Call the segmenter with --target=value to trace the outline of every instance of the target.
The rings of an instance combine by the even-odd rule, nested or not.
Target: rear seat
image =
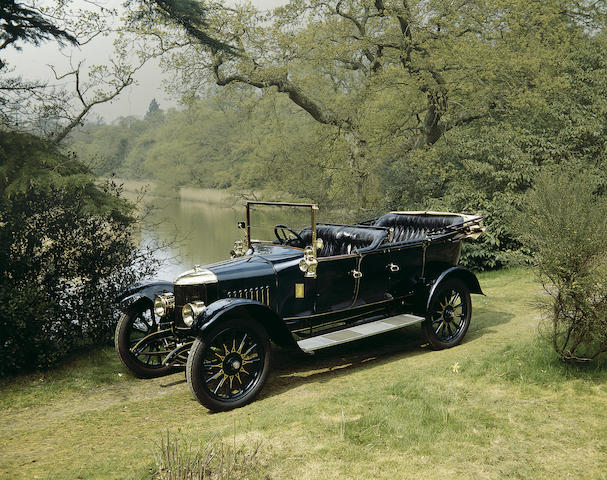
[[[387,234],[387,230],[346,226],[317,225],[317,238],[322,239],[323,245],[321,249],[317,251],[317,257],[324,257],[357,253],[362,253],[377,248],[386,238]],[[306,245],[311,244],[311,229],[307,227],[299,233]]]
[[[390,239],[390,243],[409,242],[413,242],[425,239],[429,232],[440,230],[448,226],[462,223],[463,219],[460,215],[415,214],[407,214],[389,213],[377,219],[373,224],[375,226],[388,227],[394,229]]]

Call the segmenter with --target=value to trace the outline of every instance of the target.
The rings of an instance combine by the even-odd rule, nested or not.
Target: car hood
[[[180,275],[175,281],[174,285],[190,285],[209,284],[225,282],[241,281],[254,278],[274,276],[275,272],[275,265],[293,260],[303,256],[303,252],[299,249],[273,245],[255,244],[253,254],[196,267]]]

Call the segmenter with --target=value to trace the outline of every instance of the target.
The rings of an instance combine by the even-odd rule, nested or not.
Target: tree
[[[354,187],[355,200],[362,206],[368,206],[370,178],[381,160],[374,155],[375,146],[383,141],[386,117],[382,112],[386,107],[398,113],[400,120],[397,125],[389,125],[399,134],[401,153],[433,145],[450,129],[473,121],[487,114],[492,104],[485,98],[472,97],[472,81],[478,74],[478,59],[466,54],[455,57],[449,53],[457,49],[472,52],[499,40],[495,37],[484,39],[481,34],[490,33],[490,13],[485,13],[473,2],[465,2],[459,7],[441,2],[416,2],[296,0],[266,16],[248,5],[232,8],[216,7],[207,11],[206,24],[214,36],[238,47],[236,52],[227,52],[208,46],[201,46],[196,37],[197,16],[176,14],[168,7],[160,11],[169,26],[182,28],[189,36],[188,42],[169,29],[143,28],[153,38],[162,38],[156,47],[160,51],[173,51],[173,56],[167,62],[181,77],[185,94],[193,98],[206,87],[206,79],[222,86],[245,84],[261,89],[273,89],[284,94],[317,122],[334,130],[347,152],[346,165],[336,165]],[[162,4],[180,5],[179,0]]]
[[[111,62],[110,66],[91,66],[86,72],[83,61],[72,64],[67,72],[58,73],[55,68],[50,66],[57,81],[73,81],[73,91],[50,86],[43,82],[25,80],[19,76],[11,76],[15,69],[9,69],[5,62],[0,60],[0,90],[3,94],[0,103],[0,119],[5,128],[34,131],[48,135],[56,143],[62,142],[72,129],[81,123],[94,106],[113,100],[125,88],[133,83],[133,76],[142,64],[131,65],[124,61]],[[68,8],[70,2],[59,0],[43,5],[34,0],[30,3],[10,0],[0,7],[0,21],[3,27],[0,48],[0,52],[10,46],[19,50],[21,43],[29,43],[39,46],[43,41],[55,40],[62,46],[69,45],[78,47],[86,44],[99,35],[107,34],[110,30],[110,22],[116,13],[101,6],[90,9],[78,9],[74,11]]]
[[[402,205],[420,206],[461,211],[482,211],[487,214],[485,234],[476,242],[465,247],[463,261],[475,268],[499,268],[520,256],[522,245],[514,237],[509,226],[511,218],[524,201],[524,192],[533,187],[539,174],[545,171],[574,169],[582,170],[589,183],[597,184],[599,190],[606,191],[607,116],[607,64],[604,53],[607,48],[607,35],[589,32],[583,25],[573,25],[566,16],[553,18],[550,40],[540,37],[523,23],[514,38],[537,53],[525,56],[534,63],[520,63],[521,58],[502,56],[499,71],[525,80],[527,87],[508,91],[486,119],[451,132],[447,142],[438,144],[422,156],[403,159],[392,163],[386,176],[392,180],[388,194],[390,208]]]
[[[445,139],[470,126],[481,125],[535,88],[534,78],[547,79],[542,70],[555,65],[562,46],[578,35],[599,30],[606,15],[603,2],[525,2],[518,0],[463,0],[458,2],[401,0],[294,0],[268,14],[262,13],[248,5],[233,7],[214,6],[205,12],[205,27],[213,36],[237,47],[237,51],[227,52],[201,45],[195,36],[200,17],[184,8],[174,13],[184,3],[177,0],[164,0],[155,13],[154,22],[140,23],[138,32],[147,33],[157,52],[172,54],[164,63],[181,78],[181,92],[186,101],[204,94],[210,81],[224,88],[245,85],[282,94],[335,135],[335,161],[326,160],[326,167],[333,168],[332,181],[361,206],[373,206],[377,199],[378,172],[385,164],[400,161],[411,163],[431,150],[444,147]],[[133,14],[138,20],[146,16],[140,9]]]
[[[161,111],[159,105],[156,100],[157,99],[153,98],[148,107],[148,110],[146,114],[146,117],[150,117]]]
[[[61,143],[74,128],[82,124],[86,116],[99,104],[110,102],[135,81],[135,74],[151,57],[144,54],[135,60],[134,55],[118,46],[112,58],[106,65],[86,65],[84,60],[74,60],[71,53],[69,67],[62,69],[51,66],[52,73],[56,81],[71,84],[71,88],[56,87],[44,82],[31,81],[14,74],[13,70],[0,58],[0,120],[5,128],[31,132],[45,135],[57,144]],[[62,46],[68,45],[78,47],[84,46],[100,36],[115,34],[121,27],[115,25],[119,12],[88,1],[83,8],[70,7],[75,3],[70,0],[54,0],[44,3],[38,0],[22,1],[9,0],[0,6],[0,25],[3,30],[0,36],[0,51],[10,47],[19,49],[22,42],[37,45],[45,41],[55,40]],[[207,41],[216,48],[222,48],[221,44],[200,32],[199,41]],[[199,23],[198,28],[202,29],[204,25]]]

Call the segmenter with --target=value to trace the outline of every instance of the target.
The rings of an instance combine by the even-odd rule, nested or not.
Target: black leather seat
[[[366,228],[346,226],[339,226],[317,225],[317,238],[322,239],[323,245],[321,249],[317,251],[317,257],[323,257],[361,253],[377,248],[385,239],[387,235],[387,231],[379,229]],[[299,233],[304,241],[304,245],[311,245],[311,229],[307,227]]]
[[[460,223],[464,220],[458,215],[415,214],[405,214],[389,213],[377,219],[373,224],[375,226],[388,227],[394,229],[390,239],[390,243],[409,242],[413,242],[425,239],[428,233],[442,230],[446,227]]]

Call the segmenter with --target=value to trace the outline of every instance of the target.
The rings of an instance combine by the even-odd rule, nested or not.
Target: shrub
[[[562,359],[578,361],[590,361],[607,350],[607,201],[596,194],[596,186],[585,175],[568,173],[552,174],[545,173],[539,177],[534,189],[528,193],[520,213],[513,224],[513,228],[521,242],[532,250],[540,279],[547,294],[542,303],[549,333],[554,348]]]
[[[110,341],[117,318],[114,300],[118,292],[153,269],[153,261],[140,255],[133,238],[136,219],[131,214],[131,208],[120,197],[120,188],[110,183],[98,188],[84,166],[74,159],[63,155],[52,147],[32,136],[7,135],[3,131],[0,146],[0,170],[2,174],[0,185],[0,351],[0,376],[22,371],[49,367],[79,346]]]

